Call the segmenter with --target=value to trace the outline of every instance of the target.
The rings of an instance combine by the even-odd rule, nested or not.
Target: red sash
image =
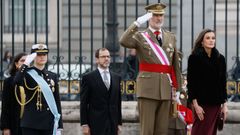
[[[177,86],[177,82],[175,72],[172,66],[157,64],[156,64],[140,63],[139,66],[139,70],[142,71],[152,72],[165,73],[169,73],[172,81],[173,87],[177,88],[178,84]]]

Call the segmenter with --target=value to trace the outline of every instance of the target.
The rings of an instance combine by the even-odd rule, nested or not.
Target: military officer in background
[[[174,118],[170,118],[169,120],[169,124],[168,135],[186,135],[187,133],[187,123],[185,123],[185,121],[178,116],[179,117]],[[187,93],[183,90],[181,90],[179,96],[180,94],[179,99],[182,105],[186,106],[187,108]]]
[[[174,34],[168,31],[163,28],[164,17],[166,5],[160,3],[145,6],[147,13],[140,17],[128,27],[128,28],[123,34],[120,39],[120,42],[123,47],[130,48],[135,48],[137,51],[139,62],[139,73],[137,79],[137,93],[138,103],[140,122],[140,135],[168,135],[168,127],[170,110],[172,99],[174,99],[176,91],[181,83],[180,71],[179,64],[179,59],[177,54],[176,43],[176,39]],[[148,21],[149,23],[148,28],[142,31],[138,31],[138,28]],[[175,116],[177,114],[174,112]]]
[[[184,116],[187,117],[186,115],[192,115],[192,113],[190,113],[184,109],[184,113],[183,111],[182,113],[183,109],[182,111],[178,106],[178,117],[174,118],[170,118],[169,121],[169,126],[168,135],[186,135],[187,133],[187,131],[189,131],[191,127],[190,128],[191,122],[189,120],[190,117],[187,118],[189,119],[183,118]],[[188,107],[187,98],[187,90],[186,86],[187,84],[186,79],[186,75],[182,75],[182,83],[180,88],[179,86],[179,89],[177,93],[177,104],[180,105],[181,105],[187,108]],[[179,62],[180,62],[179,65],[181,68],[182,57],[183,59],[183,53],[179,51],[178,50]],[[181,118],[179,115],[180,112],[182,115],[182,117]]]
[[[44,44],[34,44],[31,50],[31,54],[27,56],[25,62],[17,73],[14,81],[18,84],[20,90],[16,91],[16,95],[17,100],[21,106],[21,110],[23,113],[20,126],[21,126],[23,135],[60,135],[63,128],[61,111],[61,107],[59,93],[58,79],[57,74],[51,72],[46,69],[45,64],[47,63],[48,47]],[[30,62],[34,61],[32,66],[30,68]]]

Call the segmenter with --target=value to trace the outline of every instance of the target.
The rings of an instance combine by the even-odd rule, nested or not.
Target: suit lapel
[[[165,31],[166,30],[162,29],[163,38],[162,39],[162,44],[163,48],[165,46],[167,46],[167,42],[169,37]]]
[[[162,42],[162,46],[167,46],[168,37],[170,36],[167,36],[167,34],[163,28],[162,30],[162,40],[161,38]],[[153,41],[160,46],[158,40],[157,41],[156,37],[152,31],[148,28],[147,30],[146,28],[146,30],[150,36]]]
[[[116,79],[114,74],[110,71],[111,80],[110,85],[109,91],[110,93],[110,99],[111,97],[115,97],[116,96],[112,96],[115,94],[116,90],[115,91],[116,85]],[[111,98],[111,100],[112,100],[112,99]]]
[[[166,31],[165,33],[164,29],[162,29],[162,37],[163,35],[162,40],[162,48],[165,53],[168,54],[167,51],[166,50],[167,45],[166,41],[168,41],[168,37]],[[159,43],[156,38],[154,34],[155,33],[151,33],[153,32],[148,28],[147,30],[146,28],[146,33],[147,31],[153,41],[158,45],[160,46]],[[161,62],[160,61],[153,50],[152,50],[151,54],[154,54],[155,59],[154,57],[154,59],[159,61],[160,64]],[[168,59],[169,57],[167,54]]]
[[[113,89],[115,85],[115,81],[112,81],[115,79],[113,74],[110,70],[111,81],[110,79],[110,90],[112,87]]]
[[[105,88],[107,91],[107,87],[105,85],[101,76],[101,74],[97,68],[95,71],[96,76],[95,77],[96,82],[95,80],[96,83],[97,81],[99,88]]]
[[[106,89],[107,90],[108,90],[104,82],[103,81],[101,74],[97,68],[96,70],[96,74],[98,75],[94,76],[97,78],[95,78],[97,81],[98,85],[102,88],[102,87]],[[113,81],[112,80],[112,76],[110,71],[109,70],[110,74],[111,77],[109,91],[111,88],[111,86]]]
[[[157,40],[155,35],[149,28],[145,31],[147,31],[153,41],[160,46],[158,40]]]

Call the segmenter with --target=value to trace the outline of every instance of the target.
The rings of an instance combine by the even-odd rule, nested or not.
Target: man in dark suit
[[[121,77],[115,73],[109,71],[110,55],[109,51],[105,48],[101,48],[96,51],[95,56],[97,65],[98,65],[97,69],[89,73],[85,74],[82,78],[80,98],[81,101],[80,106],[80,114],[82,129],[84,135],[117,135],[120,130],[120,125],[122,124],[121,105],[121,94],[120,87]]]

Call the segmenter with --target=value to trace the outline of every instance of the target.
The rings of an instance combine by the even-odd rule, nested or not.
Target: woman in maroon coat
[[[224,112],[224,120],[226,119],[227,111],[227,107],[226,103],[227,99],[226,86],[226,66],[225,59],[223,55],[219,53],[215,46],[215,34],[213,30],[208,29],[204,29],[199,35],[195,42],[195,45],[193,49],[192,53],[189,57],[188,62],[188,73],[187,77],[188,83],[187,87],[188,87],[189,102],[193,104],[192,105],[194,110],[194,121],[192,129],[192,135],[216,135],[217,131],[217,127],[216,125],[217,121],[217,117],[220,112]]]

